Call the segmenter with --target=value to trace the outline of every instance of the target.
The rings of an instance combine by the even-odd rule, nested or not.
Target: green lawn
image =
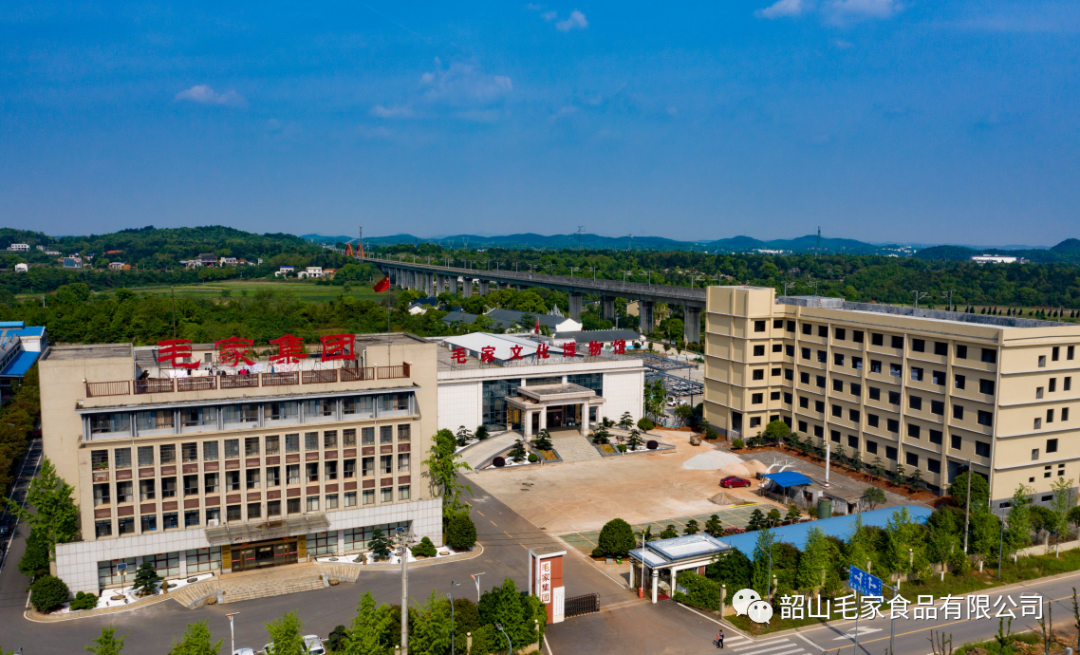
[[[271,289],[276,291],[289,293],[301,300],[325,302],[343,295],[363,299],[385,299],[385,294],[376,294],[368,284],[351,284],[347,287],[343,286],[323,286],[311,282],[291,281],[237,281],[218,281],[174,287],[177,297],[207,298],[218,300],[223,299],[222,292],[228,290],[230,299],[253,295],[258,289]],[[167,286],[133,287],[132,290],[138,293],[170,294],[173,289]]]

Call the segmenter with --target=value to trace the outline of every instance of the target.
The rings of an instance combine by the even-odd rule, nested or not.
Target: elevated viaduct
[[[687,343],[700,343],[700,315],[706,304],[706,292],[704,288],[694,289],[683,287],[543,274],[534,272],[467,269],[366,257],[363,261],[376,265],[389,277],[392,283],[404,288],[420,290],[431,296],[445,292],[458,293],[469,298],[475,291],[482,295],[501,288],[543,287],[568,293],[570,317],[580,321],[583,295],[598,294],[601,299],[601,318],[615,321],[615,298],[621,298],[640,302],[640,331],[647,334],[654,329],[654,307],[656,302],[682,306],[684,310],[684,335]]]

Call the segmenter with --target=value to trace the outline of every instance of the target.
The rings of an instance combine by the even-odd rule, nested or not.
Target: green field
[[[347,286],[323,286],[308,282],[292,281],[261,281],[218,281],[201,284],[178,286],[174,288],[177,297],[207,298],[220,301],[226,298],[221,293],[227,290],[229,299],[254,295],[259,289],[267,289],[291,294],[300,300],[326,302],[342,295],[346,295],[354,298],[379,300],[385,298],[385,294],[376,294],[368,284],[351,284]],[[174,289],[166,286],[131,288],[136,293],[170,294]]]

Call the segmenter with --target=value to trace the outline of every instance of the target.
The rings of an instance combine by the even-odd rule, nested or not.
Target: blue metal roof
[[[803,551],[809,531],[813,527],[822,530],[826,535],[848,540],[852,535],[857,515],[862,518],[863,526],[874,526],[884,528],[895,512],[905,506],[915,522],[925,524],[932,512],[929,508],[910,505],[904,505],[863,512],[858,514],[848,514],[825,519],[804,522],[772,529],[776,541],[789,543]],[[737,549],[752,560],[758,536],[755,531],[738,535],[724,536],[723,542]]]
[[[761,477],[769,479],[778,485],[783,488],[813,484],[813,480],[800,473],[792,471],[785,471],[780,473],[770,474],[762,474]]]
[[[0,372],[0,377],[20,377],[24,376],[31,366],[34,364],[40,353],[38,352],[22,351],[7,367],[3,372]]]
[[[35,337],[39,337],[43,335],[45,331],[45,326],[32,326],[30,327],[22,327],[18,329],[8,329],[8,333],[20,336]],[[4,325],[0,324],[0,329],[4,329]]]
[[[0,329],[5,328],[21,328],[25,327],[25,321],[0,321]]]

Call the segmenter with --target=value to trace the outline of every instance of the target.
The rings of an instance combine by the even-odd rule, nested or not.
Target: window
[[[388,503],[393,502],[393,487],[387,487],[380,490],[380,503]]]
[[[751,417],[749,424],[751,428],[759,427],[761,424],[761,417]]]
[[[775,367],[771,369],[771,376],[781,376],[782,372],[782,369],[778,367]]]
[[[281,482],[280,475],[280,467],[276,466],[274,467],[268,467],[266,470],[267,484],[267,488],[280,486]]]
[[[842,417],[843,413],[843,408],[839,405],[834,404],[832,407],[832,416],[837,417]]]
[[[363,457],[362,460],[362,475],[366,477],[375,476],[374,463],[374,457]]]
[[[863,366],[863,359],[860,357],[854,357],[854,355],[851,359],[852,368],[858,370],[862,370]]]
[[[817,361],[820,363],[827,363],[827,355],[826,351],[818,350],[817,353]]]
[[[765,355],[765,345],[755,345],[753,348],[753,356],[757,357],[761,357]]]
[[[871,344],[875,346],[883,346],[884,340],[884,335],[877,333],[871,333]]]
[[[344,448],[355,447],[356,445],[356,429],[345,429],[342,434],[343,442],[342,444]]]
[[[811,335],[812,333],[812,325],[804,323],[802,326],[802,333],[805,335]]]
[[[1052,349],[1051,360],[1057,362],[1055,361],[1059,361],[1060,353],[1060,348],[1055,345]]]
[[[957,435],[951,435],[951,448],[955,450],[962,450],[962,438]]]
[[[902,365],[894,363],[890,363],[890,376],[898,378],[902,377]]]
[[[911,379],[914,381],[923,381],[924,377],[924,373],[922,368],[918,367],[911,367]]]
[[[410,470],[410,453],[398,454],[398,473],[408,473]]]
[[[217,408],[191,407],[180,409],[181,417],[181,426],[187,428],[195,428],[206,427],[212,429],[217,427]],[[170,425],[162,427],[171,427],[171,416],[168,420]]]
[[[850,383],[849,388],[850,394],[856,397],[861,397],[861,385],[856,383]]]
[[[963,420],[964,412],[964,408],[962,405],[954,404],[953,407],[953,418],[959,420]]]
[[[260,469],[250,469],[246,471],[246,489],[251,490],[260,488]]]
[[[809,348],[805,347],[801,348],[801,354],[802,358],[807,360],[811,359],[811,349]]]
[[[825,388],[826,384],[825,383],[825,376],[816,376],[816,386],[820,388]]]
[[[298,419],[299,411],[299,402],[295,401],[288,401],[284,402],[269,402],[264,405],[264,417],[266,421],[294,421]]]
[[[286,453],[299,453],[299,434],[285,434],[285,445]]]
[[[843,392],[843,381],[840,379],[833,379],[833,390],[839,392]]]
[[[939,445],[943,445],[943,433],[938,430],[931,429],[929,432],[929,440],[931,444]]]
[[[374,397],[371,396],[348,397],[342,400],[342,413],[347,415],[360,414],[372,414],[374,406]]]
[[[940,356],[947,356],[948,352],[948,344],[943,342],[935,342],[934,347],[934,354]]]
[[[167,478],[162,478],[161,482],[162,496],[163,499],[175,498],[177,490],[177,482],[175,477],[169,477]]]
[[[754,332],[766,332],[766,321],[762,320],[755,320],[754,323]]]
[[[838,353],[834,353],[834,365],[839,366],[844,366],[845,358],[844,354]]]
[[[266,455],[277,455],[280,453],[279,440],[279,436],[274,435],[272,436],[267,436],[266,439],[265,449]]]
[[[1064,422],[1068,421],[1069,415],[1069,408],[1065,407],[1067,408],[1062,408],[1061,413],[1061,421]]]
[[[996,350],[986,348],[982,348],[981,353],[981,361],[984,363],[996,364]]]
[[[393,426],[385,425],[380,427],[380,444],[389,444],[393,443]]]
[[[1038,357],[1038,367],[1043,369],[1046,365],[1046,358],[1044,355]]]
[[[220,570],[221,566],[221,547],[212,548],[190,549],[186,551],[186,561],[187,571],[188,575],[215,570]]]
[[[940,474],[941,470],[941,464],[940,460],[929,458],[927,460],[927,468],[930,473]]]
[[[353,492],[345,492],[344,497],[345,507],[355,507],[357,504],[357,494],[354,490]]]
[[[200,511],[197,509],[193,510],[186,510],[184,513],[184,523],[185,527],[196,527],[200,525]]]
[[[878,454],[878,446],[877,442],[869,441],[869,439],[866,443],[866,449],[869,454]]]
[[[179,526],[179,516],[177,512],[163,513],[162,520],[163,528],[164,530],[177,529]]]
[[[990,444],[987,442],[976,442],[976,456],[986,457],[990,457]]]
[[[329,431],[325,431],[323,435],[323,445],[324,449],[336,449],[338,444],[338,435],[336,430],[331,430]]]
[[[892,433],[899,433],[899,421],[896,419],[891,419],[891,418],[887,420],[887,430]]]
[[[772,352],[775,353],[782,353],[783,351],[783,344],[777,343],[778,344],[773,344],[772,348]]]
[[[95,506],[111,504],[110,489],[110,484],[93,484],[94,502]]]
[[[140,501],[154,500],[156,495],[155,492],[155,482],[152,478],[148,480],[142,480],[139,482],[140,496]]]
[[[860,421],[860,412],[857,410],[849,409],[848,413],[848,417],[850,421],[857,423]]]
[[[138,463],[140,467],[154,466],[154,450],[153,446],[142,446],[138,448]]]
[[[945,386],[946,375],[944,371],[932,371],[932,380],[935,385]]]
[[[109,537],[112,533],[112,524],[111,520],[105,520],[101,521],[95,521],[95,534],[96,538]]]
[[[130,414],[126,413],[106,413],[102,414],[95,414],[90,416],[90,430],[92,434],[115,433],[125,433],[130,431]]]
[[[944,405],[944,401],[936,400],[931,400],[931,413],[935,415],[944,416],[945,410]]]
[[[893,405],[899,405],[900,403],[901,396],[900,392],[894,391],[889,391],[889,403]]]
[[[345,479],[351,479],[356,477],[356,459],[348,459],[344,460],[343,467],[343,475]]]
[[[777,391],[775,391],[770,393],[770,400],[775,401],[779,401],[781,396],[781,392]]]
[[[156,514],[145,514],[141,516],[141,530],[143,533],[157,531],[157,519]]]
[[[831,442],[832,441],[836,443],[840,443],[841,439],[841,433],[833,429],[830,433]]]
[[[925,352],[925,341],[922,339],[912,339],[912,350],[915,352]]]
[[[381,455],[380,458],[380,473],[383,475],[390,475],[393,471],[392,467],[393,463],[393,455]]]
[[[764,380],[765,375],[764,374],[764,369],[754,369],[752,372],[752,379],[755,381],[759,381]]]
[[[792,403],[793,397],[791,393],[784,392],[784,400],[783,402],[790,405]]]
[[[842,328],[834,328],[834,334],[836,340],[846,340],[846,329]]]
[[[260,437],[247,437],[245,440],[245,457],[256,457],[260,455]]]
[[[809,406],[809,402],[808,398],[804,396],[800,396],[799,400],[799,404],[801,408],[808,408]]]
[[[240,471],[230,471],[225,473],[225,485],[227,491],[240,491],[241,486],[240,479]]]
[[[790,320],[786,322],[786,330],[790,332],[795,332],[796,326],[795,322]]]
[[[906,455],[906,465],[918,468],[919,465],[919,457],[917,453],[908,452]]]
[[[318,496],[309,496],[306,500],[306,512],[315,512],[319,511],[319,506],[320,504]]]
[[[203,457],[204,461],[214,461],[218,460],[218,441],[208,441],[203,443]]]
[[[197,496],[199,493],[199,475],[185,475],[183,478],[183,486],[184,496]]]
[[[965,345],[957,345],[955,348],[955,355],[957,359],[967,359],[967,353],[968,347]]]
[[[375,500],[375,494],[374,490],[364,490],[362,496],[362,501],[363,505],[367,505],[374,504]]]
[[[819,400],[815,400],[815,411],[820,413],[824,413],[825,409],[825,405],[824,401]]]
[[[785,355],[789,357],[794,357],[794,346],[792,345],[788,345],[786,346],[785,347]]]
[[[319,480],[319,465],[317,461],[313,463],[306,463],[306,479],[307,483],[316,482]]]
[[[227,439],[224,443],[224,456],[226,459],[237,458],[240,456],[239,443],[239,439]]]
[[[299,514],[301,511],[301,501],[298,497],[293,499],[287,499],[286,510],[288,514]]]
[[[891,336],[891,347],[895,349],[904,349],[904,341],[903,337],[899,336]]]
[[[319,449],[318,440],[319,432],[307,432],[304,436],[304,447],[305,451],[316,451]]]
[[[858,450],[859,446],[859,441],[858,437],[853,435],[848,435],[848,446],[853,449]]]
[[[338,479],[338,461],[328,461],[324,463],[325,479],[330,481]]]
[[[1066,359],[1070,361],[1074,359],[1075,347],[1070,345],[1067,349]]]
[[[223,424],[230,425],[252,423],[258,423],[258,404],[246,403],[245,404],[227,405],[222,408]]]
[[[374,427],[365,427],[361,429],[361,445],[373,445],[375,442],[375,438]]]
[[[1050,378],[1048,386],[1050,392],[1052,393],[1056,391],[1056,378]]]
[[[995,392],[995,382],[992,380],[980,379],[980,393],[988,395],[993,395]]]
[[[824,325],[819,325],[817,332],[818,337],[824,338],[828,338],[828,328]]]
[[[810,377],[809,373],[805,372],[800,372],[800,382],[803,384],[809,384],[810,382]]]
[[[875,360],[871,360],[870,365],[870,372],[880,374],[882,371],[882,365],[881,361]]]
[[[918,396],[913,395],[909,397],[909,405],[911,409],[918,410],[922,410],[922,398]]]
[[[109,466],[108,454],[108,450],[96,450],[91,452],[91,456],[92,470],[108,470]]]
[[[908,437],[915,439],[919,439],[921,435],[921,429],[919,425],[908,423]]]
[[[1046,412],[1046,423],[1049,424],[1053,422],[1054,418],[1054,410],[1052,409],[1047,409]]]
[[[338,507],[338,494],[329,494],[325,496],[325,508],[327,511],[337,509]]]
[[[869,398],[872,400],[880,401],[881,393],[880,388],[874,387],[869,387]]]
[[[239,505],[231,505],[226,507],[226,521],[230,522],[241,521],[242,519],[242,507]]]
[[[194,462],[198,461],[198,443],[185,443],[181,445],[181,457],[183,462],[186,463]]]
[[[874,414],[868,414],[868,425],[872,427],[879,427],[879,416]]]
[[[964,375],[956,374],[954,377],[954,384],[955,388],[960,389],[965,389],[965,383],[966,379]]]
[[[219,473],[208,473],[204,475],[204,489],[206,494],[216,494],[219,490]]]
[[[320,417],[332,417],[336,411],[336,400],[328,399],[315,399],[303,401],[303,409],[305,420]]]
[[[987,426],[992,426],[992,413],[984,410],[978,410],[978,416],[977,421],[980,425]]]
[[[1056,453],[1058,450],[1058,439],[1054,438],[1055,439],[1048,439],[1046,443],[1046,451],[1049,455],[1051,453]]]
[[[890,460],[895,461],[897,460],[898,452],[896,447],[886,446],[886,459]]]
[[[806,421],[799,421],[798,424],[799,432],[806,433],[808,429],[808,425]]]

